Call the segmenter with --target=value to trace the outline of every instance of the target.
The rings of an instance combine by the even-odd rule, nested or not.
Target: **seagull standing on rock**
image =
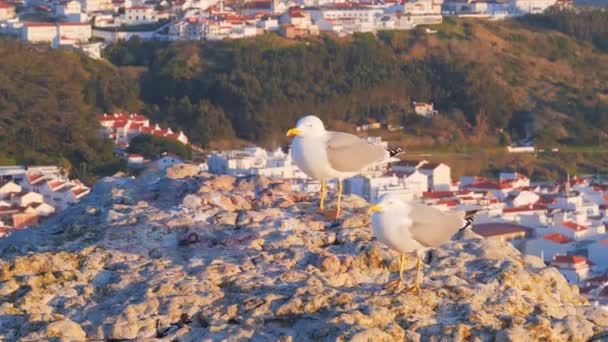
[[[326,182],[338,178],[338,192],[336,218],[340,216],[341,208],[342,180],[355,175],[371,166],[396,161],[395,156],[403,152],[402,148],[386,149],[381,146],[370,143],[352,134],[341,132],[327,131],[319,118],[311,115],[300,118],[295,128],[288,130],[286,136],[295,136],[292,143],[291,150],[293,161],[302,171],[310,177],[321,181],[320,211],[324,211],[324,203],[326,192]]]
[[[414,203],[406,201],[394,194],[385,194],[369,209],[372,214],[371,221],[373,232],[377,239],[390,248],[400,253],[399,264],[399,278],[387,284],[388,289],[399,289],[403,281],[403,270],[405,262],[405,254],[415,252],[417,256],[417,271],[414,285],[409,289],[420,294],[420,288],[422,261],[422,257],[428,249],[436,247],[449,241],[454,234],[470,226],[474,220],[474,215],[478,210],[463,212],[450,212],[446,213],[433,207],[420,203]]]

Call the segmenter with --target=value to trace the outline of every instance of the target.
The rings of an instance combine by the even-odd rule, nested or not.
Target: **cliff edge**
[[[138,178],[107,178],[98,183],[86,200],[50,219],[43,226],[13,234],[0,242],[0,340],[37,340],[54,337],[61,340],[128,339],[195,341],[235,340],[292,341],[317,340],[390,341],[585,341],[608,330],[608,313],[592,307],[559,273],[536,258],[524,258],[511,244],[481,239],[471,231],[434,251],[431,261],[425,265],[421,294],[385,292],[383,284],[397,276],[397,256],[372,238],[366,202],[355,196],[345,196],[343,219],[334,223],[317,212],[317,201],[306,194],[294,193],[289,183],[256,176],[242,179],[198,173],[193,166],[183,165],[170,168],[166,174],[147,173]],[[410,259],[406,279],[413,280],[415,259]]]

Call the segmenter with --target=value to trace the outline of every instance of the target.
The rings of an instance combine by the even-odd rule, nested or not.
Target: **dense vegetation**
[[[608,52],[608,11],[591,9],[592,10],[572,11],[551,10],[546,13],[534,16],[523,17],[521,21],[526,23],[533,27],[560,31],[580,41],[585,41],[593,44],[599,49]]]
[[[166,152],[174,154],[182,158],[189,159],[191,158],[192,152],[190,145],[185,145],[176,140],[163,137],[159,137],[151,135],[140,135],[132,139],[126,152],[140,154],[149,159],[154,159],[159,157],[162,153]]]
[[[359,123],[370,117],[406,126],[405,134],[388,136],[410,146],[439,147],[449,145],[452,149],[463,150],[471,145],[498,146],[524,138],[533,138],[542,145],[549,146],[557,144],[599,145],[608,130],[608,70],[599,66],[608,65],[608,55],[593,46],[602,46],[606,40],[604,13],[553,12],[546,15],[501,22],[489,22],[446,19],[444,23],[435,27],[437,34],[427,34],[424,30],[379,32],[377,36],[364,34],[342,39],[327,37],[296,41],[285,40],[272,35],[254,39],[216,43],[182,42],[172,44],[134,40],[113,45],[106,50],[106,56],[116,65],[145,67],[140,79],[141,97],[150,116],[183,129],[195,143],[205,146],[214,139],[236,137],[274,146],[283,140],[282,132],[303,114],[314,113],[336,126]],[[412,115],[411,101],[433,101],[443,115],[429,121]]]
[[[0,164],[61,164],[82,179],[91,180],[97,175],[111,173],[119,167],[119,163],[113,152],[112,144],[99,138],[95,113],[116,108],[131,108],[139,106],[137,84],[125,77],[114,67],[106,63],[95,62],[80,54],[66,50],[50,50],[44,47],[28,45],[9,39],[0,39]]]

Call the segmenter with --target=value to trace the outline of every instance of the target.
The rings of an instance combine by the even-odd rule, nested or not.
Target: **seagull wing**
[[[413,238],[421,244],[427,247],[435,247],[447,242],[456,233],[464,226],[464,212],[445,213],[433,207],[423,204],[415,203],[411,203],[412,209],[409,214],[410,218],[413,222],[409,229]]]
[[[354,135],[341,132],[332,132],[327,132],[328,138],[326,142],[326,147],[329,164],[335,170],[341,172],[358,172],[372,164],[379,163],[389,158],[388,153],[382,146],[372,144]]]

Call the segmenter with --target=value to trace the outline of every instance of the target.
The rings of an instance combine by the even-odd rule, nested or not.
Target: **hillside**
[[[183,42],[173,44],[135,41],[115,45],[106,50],[106,56],[117,65],[144,66],[146,70],[141,77],[141,97],[147,103],[149,114],[184,128],[197,143],[205,145],[214,139],[235,136],[273,146],[283,141],[282,132],[304,113],[315,113],[326,119],[354,124],[370,117],[406,126],[406,136],[392,137],[410,147],[438,147],[450,145],[452,149],[461,149],[468,145],[489,147],[532,136],[538,144],[600,145],[608,127],[608,69],[601,67],[608,64],[608,54],[605,50],[608,12],[558,13],[497,22],[446,19],[442,25],[431,27],[438,32],[430,35],[424,30],[379,32],[377,36],[361,35],[340,39],[329,37],[292,41],[269,35],[253,39],[215,43]],[[411,115],[412,100],[433,101],[443,115],[429,122]],[[209,123],[214,129],[206,132],[204,123]]]
[[[102,141],[98,135],[97,112],[123,108],[139,108],[137,85],[132,79],[107,62],[97,62],[71,50],[52,50],[48,47],[28,45],[8,38],[0,38],[0,165],[23,164],[59,164],[76,176],[90,183],[97,175],[115,172],[119,166],[118,161],[113,155],[111,143]]]
[[[434,251],[431,263],[423,265],[424,278],[420,297],[404,292],[395,294],[382,289],[386,281],[397,276],[397,256],[372,238],[366,202],[354,196],[345,196],[343,218],[338,222],[330,222],[316,212],[318,206],[308,195],[291,192],[291,184],[262,178],[235,179],[228,176],[217,177],[198,172],[194,165],[170,168],[166,174],[144,174],[139,178],[107,178],[98,183],[86,200],[52,218],[41,227],[15,233],[0,243],[0,340],[42,340],[53,336],[71,340],[111,340],[134,339],[173,341],[228,340],[303,341],[314,340],[395,341],[457,340],[500,341],[544,340],[551,341],[584,341],[608,329],[608,313],[592,307],[554,268],[547,268],[537,257],[525,258],[508,243],[483,240],[470,231]],[[413,260],[409,260],[405,279],[414,279]]]

